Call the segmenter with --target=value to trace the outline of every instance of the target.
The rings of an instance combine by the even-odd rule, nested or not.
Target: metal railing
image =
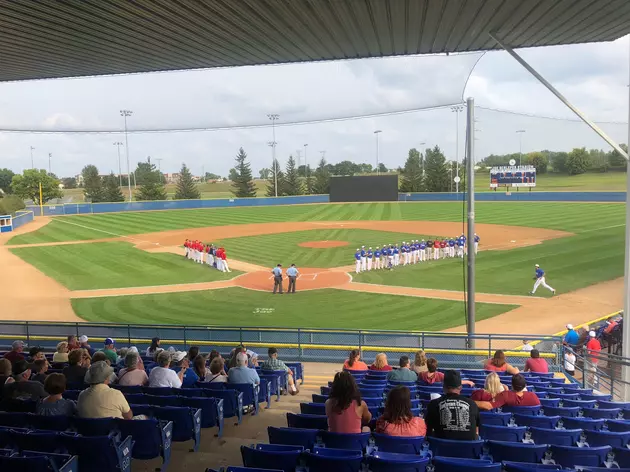
[[[576,355],[575,373],[573,378],[585,388],[590,388],[597,392],[604,394],[611,394],[613,399],[619,401],[625,401],[625,392],[630,383],[626,381],[622,378],[622,366],[630,367],[630,359],[602,351],[600,352],[584,352]]]

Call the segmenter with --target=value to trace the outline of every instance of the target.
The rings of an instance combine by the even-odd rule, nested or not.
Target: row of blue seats
[[[4,472],[76,472],[78,469],[78,457],[66,454],[45,454],[35,451],[17,451],[9,449],[0,449],[0,469]]]
[[[473,376],[484,377],[493,372],[500,376],[500,377],[511,378],[511,375],[505,372],[497,372],[480,369],[459,369],[460,375],[466,377]],[[345,368],[342,370],[349,372],[356,378],[371,377],[382,378],[386,378],[388,374],[388,371],[364,370],[354,370]],[[545,373],[531,372],[521,372],[521,374],[528,379],[553,379],[555,374],[552,372]],[[438,368],[437,370],[442,373],[452,369],[442,368]]]

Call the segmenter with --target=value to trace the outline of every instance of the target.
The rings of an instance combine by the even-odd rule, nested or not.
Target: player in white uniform
[[[535,271],[535,281],[533,289],[530,294],[534,295],[537,289],[541,284],[545,288],[550,290],[555,296],[556,290],[547,284],[545,278],[545,274],[544,270],[540,268],[540,267],[537,263],[535,266],[536,270]]]
[[[362,271],[366,271],[367,269],[367,251],[365,250],[365,246],[361,246],[361,269]]]
[[[369,247],[369,248],[366,255],[367,259],[367,271],[370,271],[372,268],[372,264],[373,254],[372,247]]]
[[[357,248],[354,256],[356,265],[355,269],[355,273],[357,273],[357,274],[361,272],[361,253],[359,248]]]

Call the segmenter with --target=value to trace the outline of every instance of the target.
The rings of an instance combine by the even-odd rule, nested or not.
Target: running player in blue
[[[360,249],[357,248],[357,249],[354,256],[355,258],[356,265],[355,269],[355,273],[357,273],[357,274],[361,272],[361,254]]]
[[[369,272],[372,268],[372,264],[373,252],[371,247],[369,247],[366,255],[367,259],[367,269]]]
[[[381,268],[381,266],[380,262],[381,252],[379,247],[376,247],[373,254],[374,258],[374,269],[376,270]]]
[[[550,290],[555,296],[556,290],[547,284],[545,280],[545,273],[543,269],[537,264],[535,266],[535,278],[534,276],[535,281],[533,289],[530,293],[531,295],[535,294],[536,290],[541,284],[545,288]]]
[[[474,237],[474,247],[475,253],[476,255],[478,251],[479,241],[480,243],[480,238],[475,232]]]

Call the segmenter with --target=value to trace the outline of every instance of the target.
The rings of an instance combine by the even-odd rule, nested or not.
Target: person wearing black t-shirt
[[[445,374],[443,383],[445,394],[429,403],[425,417],[427,429],[427,435],[442,439],[457,440],[476,440],[480,424],[479,410],[474,401],[469,398],[460,395],[462,386],[460,373],[450,369]]]

